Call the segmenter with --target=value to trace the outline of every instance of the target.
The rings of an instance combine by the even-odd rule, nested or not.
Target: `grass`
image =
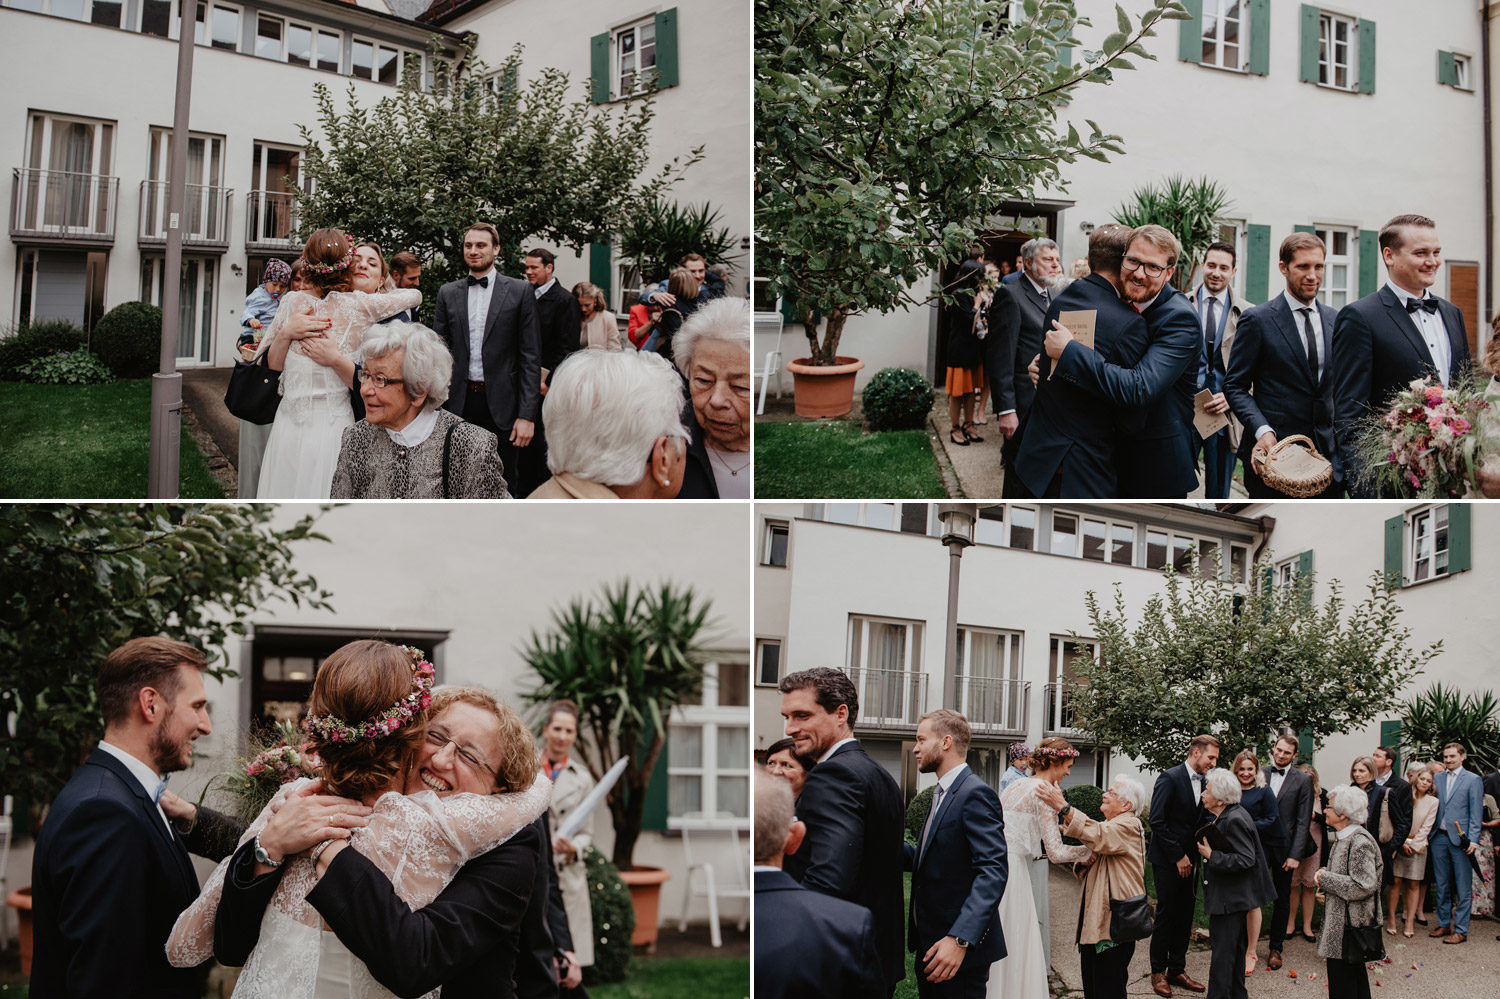
[[[6,442],[0,453],[0,494],[9,498],[146,498],[148,490],[149,436],[151,381],[143,379],[88,386],[0,383],[0,438]],[[183,498],[223,499],[223,492],[210,473],[201,451],[184,429],[181,437],[180,494]]]
[[[684,958],[659,960],[638,957],[631,962],[628,978],[621,982],[588,986],[588,990],[593,999],[737,999],[750,996],[750,961],[748,956],[736,958]]]
[[[792,498],[874,497],[898,499],[943,499],[947,494],[925,430],[865,433],[859,425],[845,420],[783,423],[757,423],[755,430],[755,491],[758,499]]]

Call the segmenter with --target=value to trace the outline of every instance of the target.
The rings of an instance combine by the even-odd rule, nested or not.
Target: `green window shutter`
[[[670,8],[655,15],[656,67],[658,86],[663,88],[677,86],[679,82],[678,59],[677,8]]]
[[[1054,66],[1059,68],[1066,67],[1071,67],[1072,46],[1062,46],[1058,50]]]
[[[1315,746],[1311,728],[1301,730],[1298,734],[1298,763],[1311,763]]]
[[[1246,274],[1245,294],[1247,299],[1256,304],[1264,303],[1269,298],[1269,274],[1271,243],[1271,231],[1269,226],[1259,225],[1247,225]]]
[[[1202,11],[1202,0],[1183,0],[1183,4],[1191,18],[1179,21],[1179,56],[1182,61],[1200,63],[1202,59],[1204,21]]]
[[[1457,68],[1454,53],[1439,50],[1437,54],[1438,68],[1438,82],[1442,85],[1457,86]]]
[[[1379,287],[1379,232],[1372,230],[1359,230],[1359,293],[1361,297],[1375,293]]]
[[[1393,589],[1403,586],[1405,521],[1404,515],[1399,515],[1385,520],[1384,569],[1388,586]],[[1450,523],[1450,540],[1452,535]]]
[[[1303,587],[1303,601],[1308,606],[1312,605],[1313,595],[1311,579],[1313,571],[1314,555],[1313,550],[1305,550],[1298,555],[1298,576],[1307,581],[1299,584]]]
[[[1270,22],[1270,0],[1252,0],[1250,7],[1250,30],[1249,39],[1250,45],[1248,70],[1251,74],[1266,76],[1269,72]]]
[[[1262,573],[1262,592],[1269,595],[1273,589],[1274,579],[1274,572],[1273,567],[1267,565]]]
[[[788,324],[799,324],[804,322],[805,317],[799,314],[798,302],[794,295],[784,294],[781,299],[780,309],[784,322]]]
[[[642,830],[663,831],[667,829],[668,809],[668,744],[664,744],[656,764],[651,773],[644,791]],[[654,737],[649,721],[641,733],[638,745],[646,748]]]
[[[592,37],[591,42],[591,99],[593,104],[602,104],[610,101],[610,34],[606,32]]]
[[[1390,747],[1397,753],[1392,763],[1392,773],[1401,774],[1401,756],[1400,751],[1402,724],[1399,719],[1391,721],[1381,721],[1380,726],[1380,745]]]
[[[1300,78],[1302,82],[1318,83],[1320,30],[1320,10],[1315,6],[1303,4],[1301,8],[1301,25]]]
[[[590,243],[590,261],[589,266],[590,282],[596,285],[604,292],[606,300],[610,299],[612,288],[612,275],[611,252],[609,241]]]
[[[1302,233],[1315,234],[1316,230],[1314,226],[1308,225],[1294,225],[1294,232]]]
[[[1471,539],[1472,535],[1471,506],[1462,502],[1448,506],[1449,524],[1448,547],[1449,551],[1448,570],[1450,574],[1471,569]]]
[[[1358,37],[1359,63],[1357,89],[1360,93],[1371,94],[1375,93],[1376,73],[1376,26],[1374,21],[1362,19],[1358,22]]]

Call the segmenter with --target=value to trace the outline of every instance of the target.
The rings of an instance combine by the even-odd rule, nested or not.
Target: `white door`
[[[24,215],[26,228],[57,232],[72,230],[104,233],[108,228],[109,193],[107,176],[111,165],[113,124],[105,122],[34,113],[31,120],[29,163]]]

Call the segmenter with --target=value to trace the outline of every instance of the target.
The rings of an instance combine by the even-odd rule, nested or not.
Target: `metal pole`
[[[959,681],[957,667],[958,643],[958,601],[961,558],[965,544],[954,541],[948,543],[950,558],[948,590],[947,633],[943,683],[945,702],[942,706],[958,710],[960,703]]]
[[[179,489],[180,442],[182,398],[181,375],[176,369],[182,261],[182,226],[185,198],[190,96],[197,2],[181,3],[175,106],[168,198],[167,240],[164,266],[163,317],[159,371],[152,378],[150,433],[149,498],[177,498]]]

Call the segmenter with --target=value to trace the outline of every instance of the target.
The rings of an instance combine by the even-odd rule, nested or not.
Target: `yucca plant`
[[[1190,289],[1209,246],[1219,238],[1220,227],[1231,204],[1226,191],[1216,182],[1206,177],[1194,180],[1178,176],[1165,178],[1160,187],[1149,184],[1134,191],[1129,199],[1114,211],[1116,222],[1132,227],[1150,224],[1160,225],[1172,232],[1182,245],[1182,254],[1172,279],[1173,285],[1182,290]]]
[[[577,702],[581,716],[580,739],[574,748],[597,780],[621,757],[630,757],[624,773],[607,796],[615,834],[612,861],[622,870],[633,870],[633,852],[641,830],[647,786],[666,741],[670,710],[701,692],[703,678],[704,640],[711,626],[710,603],[691,589],[666,582],[640,590],[623,581],[602,587],[597,598],[575,598],[552,615],[551,628],[546,633],[532,632],[520,654],[537,675],[537,685],[523,697],[540,706],[565,698]]]
[[[685,206],[652,197],[626,223],[618,232],[620,258],[631,263],[646,281],[657,281],[667,277],[686,253],[695,252],[703,255],[709,265],[730,260],[737,241],[727,225],[721,225],[721,213],[707,202],[697,206]]]
[[[1403,705],[1401,717],[1401,750],[1408,759],[1437,760],[1442,759],[1442,747],[1449,742],[1460,742],[1466,747],[1465,767],[1482,774],[1495,769],[1500,762],[1500,703],[1491,691],[1465,693],[1436,684]]]

